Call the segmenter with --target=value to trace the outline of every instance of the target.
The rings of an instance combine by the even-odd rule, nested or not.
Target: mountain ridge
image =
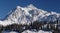
[[[55,19],[60,17],[60,13],[52,12],[53,11],[49,12],[45,11],[41,9],[36,8],[34,5],[31,4],[25,7],[23,7],[17,6],[17,8],[8,13],[9,16],[6,18],[6,20],[2,21],[0,21],[1,23],[0,24],[4,26],[5,26],[16,23],[17,24],[23,24],[21,25],[25,24],[29,25],[30,24],[37,20],[40,21],[46,21],[44,20],[48,21],[46,20],[50,21],[53,20],[51,21],[55,21],[57,20]],[[9,15],[9,14],[10,12],[11,14]],[[52,16],[52,20],[51,18]],[[15,12],[12,12],[13,11]],[[50,17],[50,18],[49,19],[49,17]]]

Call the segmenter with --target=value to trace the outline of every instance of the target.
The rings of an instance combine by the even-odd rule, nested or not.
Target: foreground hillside
[[[43,32],[50,33],[48,32],[53,33],[60,33],[59,30],[60,32],[59,26],[58,28],[58,24],[57,26],[56,23],[51,24],[49,23],[42,22],[34,21],[36,22],[29,24],[31,25],[27,25],[17,24],[13,24],[5,26],[0,26],[0,33],[4,32],[5,31],[9,32],[10,31],[14,31],[20,33],[24,33],[28,32],[29,33],[29,32],[33,33],[37,33],[38,31],[38,33]]]

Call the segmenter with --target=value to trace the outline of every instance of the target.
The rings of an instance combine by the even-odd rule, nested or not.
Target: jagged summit
[[[17,9],[22,8],[21,6],[18,6],[16,7]]]
[[[31,4],[26,7],[33,9],[38,9],[32,4]]]
[[[9,16],[5,19],[7,20],[1,21],[0,20],[0,24],[4,26],[5,26],[16,23],[17,24],[25,24],[29,25],[32,21],[32,23],[37,20],[40,21],[52,21],[50,20],[55,21],[56,21],[56,18],[57,20],[60,16],[60,13],[52,12],[48,12],[37,8],[33,5],[31,4],[25,7],[17,6],[18,7],[14,10],[13,11],[15,12],[10,11],[13,12],[9,15],[8,13]],[[51,18],[52,16],[52,20]]]

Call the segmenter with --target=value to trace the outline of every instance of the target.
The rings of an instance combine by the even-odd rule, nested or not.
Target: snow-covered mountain
[[[16,23],[17,24],[23,24],[21,25],[25,24],[30,25],[28,24],[32,23],[37,20],[40,21],[56,21],[57,19],[60,20],[60,13],[52,12],[53,11],[49,12],[45,11],[41,9],[36,8],[34,5],[31,4],[25,7],[23,7],[17,6],[15,10],[11,10],[8,14],[9,16],[5,19],[6,20],[0,21],[0,25],[6,26],[12,24]],[[10,12],[12,14],[9,15]],[[15,12],[12,12],[13,11]]]

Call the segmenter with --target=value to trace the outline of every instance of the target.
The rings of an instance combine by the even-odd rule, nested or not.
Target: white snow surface
[[[49,31],[50,32],[39,30],[41,31],[36,32],[27,30],[21,33],[53,33]]]
[[[0,21],[0,25],[6,26],[12,24],[16,23],[17,24],[23,24],[21,25],[26,24],[29,25],[32,21],[32,23],[37,20],[40,21],[44,21],[44,20],[48,21],[52,21],[50,20],[55,21],[57,20],[55,19],[60,17],[60,13],[52,12],[48,12],[41,9],[36,8],[34,5],[31,4],[25,7],[23,7],[17,6],[18,7],[14,10],[13,11],[15,12],[12,12],[12,10],[8,13],[8,15],[11,11],[12,13],[3,21]],[[52,19],[50,18],[47,17],[52,17]]]

